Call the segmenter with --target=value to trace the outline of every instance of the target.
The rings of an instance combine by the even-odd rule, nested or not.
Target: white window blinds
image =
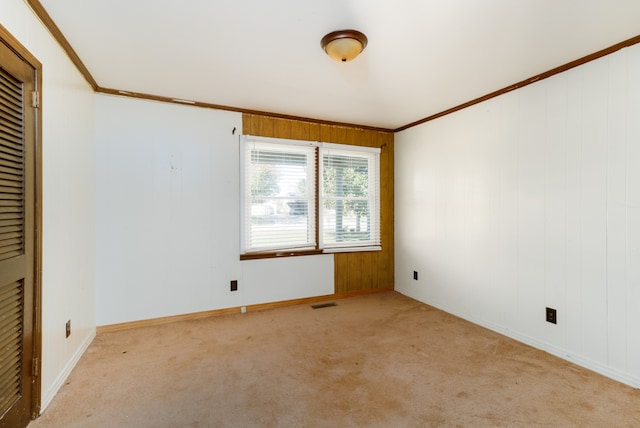
[[[267,142],[257,138],[244,138],[242,146],[243,188],[243,238],[242,242],[243,252],[297,249],[312,249],[316,247],[315,217],[315,179],[316,149],[313,145],[288,142]]]
[[[354,251],[380,249],[379,149],[375,148],[247,136],[241,136],[241,178],[242,195],[241,254],[295,250]]]
[[[321,190],[320,205],[321,209],[320,244],[323,249],[380,246],[379,189],[379,149],[324,144],[320,150]]]

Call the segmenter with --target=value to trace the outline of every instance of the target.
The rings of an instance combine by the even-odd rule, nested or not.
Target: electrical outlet
[[[418,280],[418,273],[417,271],[413,271],[413,278],[414,280]]]
[[[66,328],[65,326],[66,332],[66,338],[68,338],[71,334],[71,322],[69,319],[66,323]]]
[[[553,324],[557,324],[557,316],[556,309],[551,308],[547,307],[546,310],[546,321]]]
[[[236,280],[232,280],[230,283],[230,291],[237,291],[238,289],[238,281]]]

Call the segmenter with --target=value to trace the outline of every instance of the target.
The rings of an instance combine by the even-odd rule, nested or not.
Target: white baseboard
[[[559,348],[553,345],[509,329],[503,326],[480,320],[471,316],[453,311],[442,305],[435,304],[431,302],[422,302],[424,303],[465,320],[493,331],[515,340],[546,352],[560,358],[595,372],[604,376],[640,390],[640,378],[581,356],[571,353],[565,349]]]
[[[467,320],[518,341],[549,353],[560,358],[593,371],[604,376],[638,389],[640,388],[640,379],[629,374],[581,356],[573,354],[565,349],[559,348],[551,344],[545,342],[541,342],[536,339],[512,330],[486,322],[478,320],[464,318]]]
[[[92,342],[96,336],[96,330],[94,327],[79,347],[70,360],[58,376],[52,385],[46,393],[43,392],[41,399],[41,404],[40,413],[41,415],[52,401],[71,373],[73,369]]]

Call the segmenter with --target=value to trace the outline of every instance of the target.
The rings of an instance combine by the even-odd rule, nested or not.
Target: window
[[[242,213],[241,232],[241,254],[250,254],[313,251],[356,251],[380,249],[379,188],[379,149],[366,147],[247,136],[241,136],[241,209]]]
[[[242,229],[244,234],[243,245],[244,252],[254,252],[316,248],[315,195],[315,181],[316,149],[312,145],[275,143],[247,139],[243,141],[242,162],[244,169],[242,191],[244,218]]]
[[[320,242],[322,248],[345,248],[357,246],[380,246],[379,215],[379,149],[365,150],[361,147],[324,144],[320,149],[321,159],[320,165],[321,185],[320,196],[321,216],[321,229]]]

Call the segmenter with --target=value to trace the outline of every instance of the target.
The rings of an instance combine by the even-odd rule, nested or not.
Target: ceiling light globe
[[[323,37],[321,41],[321,45],[329,57],[337,61],[344,62],[350,61],[357,57],[364,49],[367,44],[367,38],[363,33],[353,30],[343,30],[330,33]]]

